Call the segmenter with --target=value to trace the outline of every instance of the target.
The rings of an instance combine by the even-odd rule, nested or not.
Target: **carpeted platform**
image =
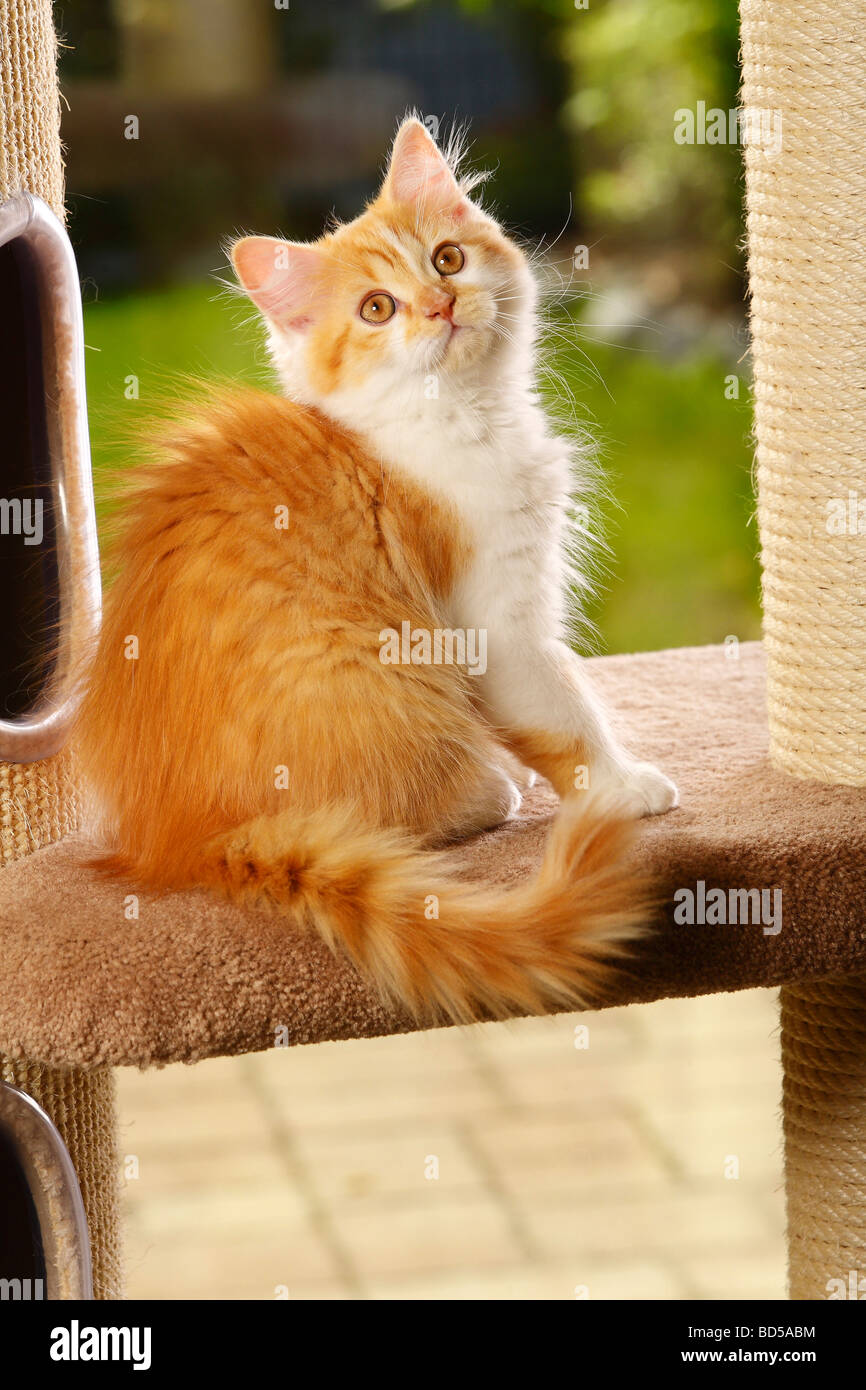
[[[616,712],[615,722],[634,751],[658,762],[678,781],[683,802],[676,812],[643,824],[637,854],[657,874],[668,905],[604,1003],[623,1003],[768,985],[866,968],[866,791],[792,780],[768,765],[761,646],[747,643],[732,660],[723,647],[713,647],[593,660],[594,677]],[[410,1021],[386,1013],[346,963],[334,959],[323,944],[271,916],[247,913],[195,891],[158,898],[140,893],[138,920],[127,920],[124,901],[136,886],[107,884],[82,865],[93,847],[74,835],[0,871],[0,1052],[54,1065],[153,1064],[264,1049],[280,1041],[303,1043],[406,1031]],[[464,857],[470,875],[508,883],[534,872],[556,801],[549,789],[531,793],[518,820],[465,846]],[[700,906],[699,880],[711,890],[750,889],[781,892],[781,922],[688,925],[674,921],[674,892],[690,888]]]

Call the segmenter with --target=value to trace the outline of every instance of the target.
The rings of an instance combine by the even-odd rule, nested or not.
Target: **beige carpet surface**
[[[746,644],[735,660],[720,646],[593,660],[593,677],[615,711],[615,723],[636,753],[659,762],[679,782],[683,804],[676,812],[643,824],[635,856],[657,874],[664,903],[657,925],[638,946],[606,1004],[753,987],[866,968],[866,791],[796,781],[768,765],[762,652],[758,644]],[[264,1049],[278,1042],[301,1043],[405,1031],[411,1024],[384,1011],[347,962],[335,959],[320,941],[271,916],[243,911],[194,891],[157,898],[139,892],[137,920],[127,915],[135,885],[106,883],[84,864],[94,847],[74,834],[0,870],[0,1052],[55,1065],[151,1064]],[[556,798],[541,787],[529,795],[519,819],[466,845],[463,855],[471,876],[508,883],[530,874],[538,864]],[[769,890],[764,921],[675,922],[675,892],[690,889],[700,918],[700,882],[730,898],[730,890]]]

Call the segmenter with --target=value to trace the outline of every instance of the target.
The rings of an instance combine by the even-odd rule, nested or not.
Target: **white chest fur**
[[[433,494],[451,502],[471,543],[472,561],[445,602],[446,618],[459,628],[485,627],[494,635],[504,624],[547,628],[549,636],[560,635],[567,575],[563,547],[572,480],[568,445],[550,434],[542,411],[530,398],[516,403],[500,396],[483,406],[438,400],[364,432],[386,469],[402,470]]]

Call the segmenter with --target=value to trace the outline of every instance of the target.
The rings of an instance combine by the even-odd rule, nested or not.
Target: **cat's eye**
[[[442,243],[433,254],[432,261],[435,269],[442,275],[453,275],[460,271],[465,263],[465,257],[463,251],[458,245],[451,243]]]
[[[359,311],[361,318],[372,324],[379,324],[388,321],[396,311],[396,303],[392,296],[384,292],[374,292],[366,297],[362,302]]]

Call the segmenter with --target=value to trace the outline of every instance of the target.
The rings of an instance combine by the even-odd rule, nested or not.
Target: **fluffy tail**
[[[592,1000],[624,942],[637,933],[651,902],[650,893],[623,863],[633,835],[634,823],[581,797],[562,803],[537,877],[521,886],[497,889],[460,881],[452,855],[425,851],[398,833],[359,830],[349,811],[329,810],[303,819],[290,812],[254,820],[208,843],[196,877],[231,900],[271,910],[317,930],[334,951],[342,948],[389,1002],[407,1008],[416,1019],[462,1022],[581,1006]]]

